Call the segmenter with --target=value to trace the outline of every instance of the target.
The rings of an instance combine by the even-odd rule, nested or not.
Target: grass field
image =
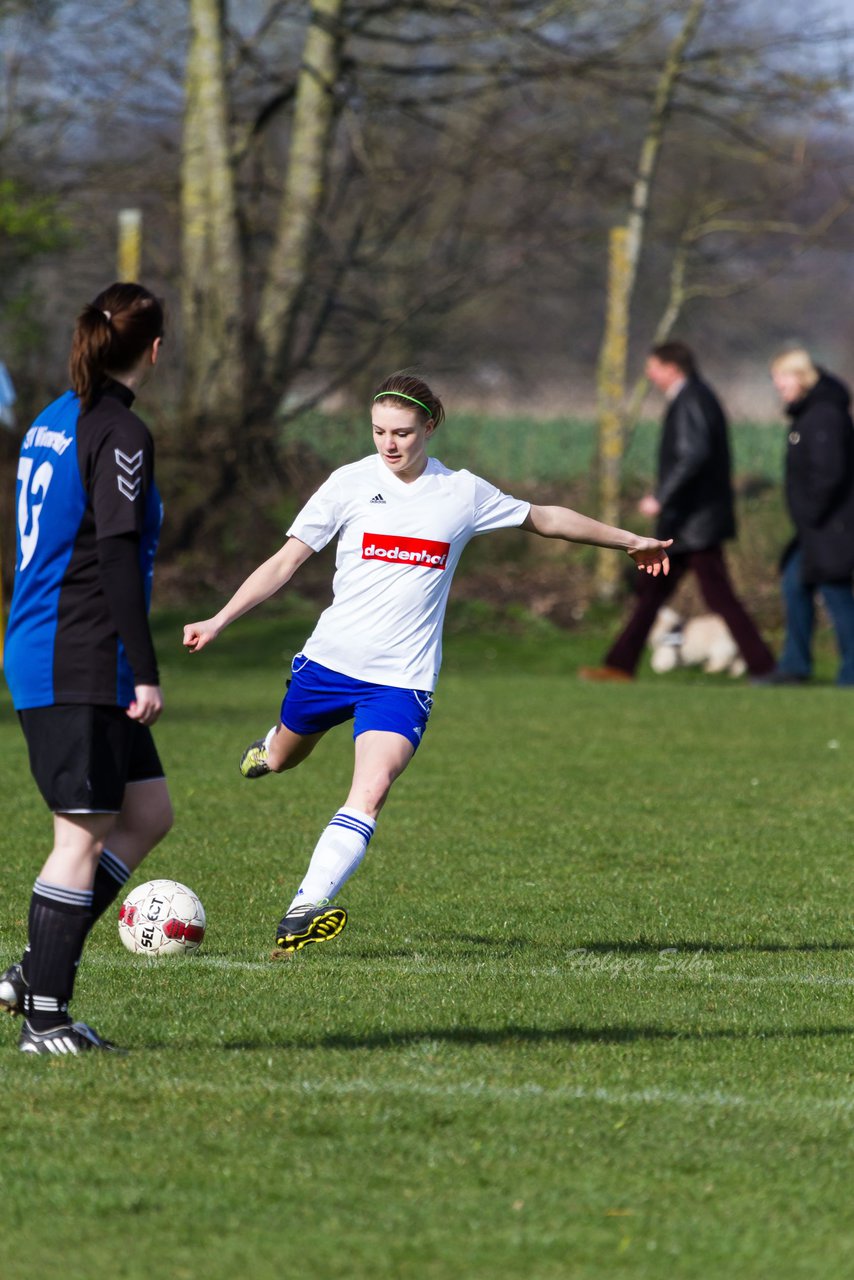
[[[454,413],[436,436],[434,452],[451,468],[467,468],[498,481],[519,484],[567,482],[589,475],[595,458],[595,425],[591,419],[569,418],[548,419]],[[308,413],[285,428],[284,443],[307,442],[329,468],[360,458],[369,452],[370,442],[363,413],[350,417]],[[779,484],[782,467],[785,435],[781,417],[780,423],[733,423],[731,430],[734,469],[737,475],[757,477]],[[661,430],[660,421],[642,420],[633,433],[625,461],[626,478],[647,481],[655,474],[658,444]]]
[[[853,1274],[854,991],[850,864],[854,697],[829,686],[773,691],[706,677],[643,678],[629,688],[579,685],[573,669],[600,654],[602,636],[532,632],[512,640],[493,633],[453,638],[426,743],[390,800],[364,867],[342,897],[352,917],[342,938],[281,963],[268,960],[273,929],[319,830],[345,795],[352,749],[346,729],[330,736],[298,773],[247,785],[235,769],[241,746],[272,722],[285,660],[305,635],[305,621],[267,615],[238,625],[196,660],[179,651],[176,618],[158,623],[168,708],[157,734],[177,807],[177,827],[145,871],[188,881],[206,904],[210,932],[197,959],[148,965],[122,950],[111,918],[97,926],[79,976],[74,1012],[133,1050],[126,1059],[43,1060],[17,1054],[14,1022],[2,1024],[1,1280],[60,1273],[66,1280],[315,1276],[412,1280],[694,1278],[842,1277]],[[49,830],[7,699],[0,706],[4,841],[0,958],[6,963],[24,943],[26,901]]]

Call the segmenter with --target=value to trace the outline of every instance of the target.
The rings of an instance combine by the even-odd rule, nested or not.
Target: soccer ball
[[[205,935],[206,921],[204,908],[196,894],[185,885],[171,879],[157,879],[139,885],[128,894],[119,911],[118,929],[121,940],[127,949],[136,954],[154,957],[192,953],[198,949]]]

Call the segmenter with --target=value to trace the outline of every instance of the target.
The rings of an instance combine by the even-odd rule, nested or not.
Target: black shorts
[[[28,746],[31,772],[48,807],[55,813],[118,813],[122,806],[126,784],[163,778],[164,772],[150,729],[129,718],[123,708],[113,706],[64,704],[19,711],[19,717]]]

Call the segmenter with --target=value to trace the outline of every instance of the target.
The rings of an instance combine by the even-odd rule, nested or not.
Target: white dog
[[[666,606],[660,609],[650,633],[649,642],[652,649],[651,666],[659,674],[670,671],[680,666],[702,666],[704,672],[711,674],[727,672],[732,676],[741,676],[746,670],[746,665],[734,640],[723,619],[718,614],[708,614],[691,618],[686,620],[673,609]]]

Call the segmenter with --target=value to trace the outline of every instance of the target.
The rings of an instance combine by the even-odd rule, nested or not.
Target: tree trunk
[[[294,339],[296,318],[310,263],[311,250],[324,197],[336,115],[334,90],[340,71],[343,36],[341,20],[344,0],[312,0],[310,18],[297,85],[288,165],[282,194],[276,238],[261,298],[258,327],[263,363],[262,378],[271,385],[279,381],[288,363]]]
[[[629,258],[629,233],[627,227],[614,227],[610,233],[606,320],[597,373],[598,420],[597,425],[599,518],[608,524],[619,525],[620,519],[622,464],[624,449],[623,403],[624,399],[632,273]],[[601,547],[597,553],[596,588],[599,600],[611,601],[617,596],[620,584],[620,562],[613,552]]]
[[[628,341],[635,284],[648,221],[650,199],[659,155],[676,88],[684,66],[686,52],[702,20],[707,0],[691,0],[682,26],[670,46],[657,84],[647,130],[642,143],[625,226],[613,228],[610,238],[606,318],[597,367],[597,427],[599,516],[603,521],[619,525],[623,458],[625,450],[625,412]],[[619,566],[612,554],[602,551],[597,557],[596,592],[600,600],[612,601],[619,591]]]
[[[181,180],[184,413],[186,429],[195,433],[200,423],[225,422],[239,413],[243,400],[244,378],[243,324],[243,268],[229,132],[228,94],[223,51],[225,18],[223,0],[190,0],[191,36],[187,61]]]

